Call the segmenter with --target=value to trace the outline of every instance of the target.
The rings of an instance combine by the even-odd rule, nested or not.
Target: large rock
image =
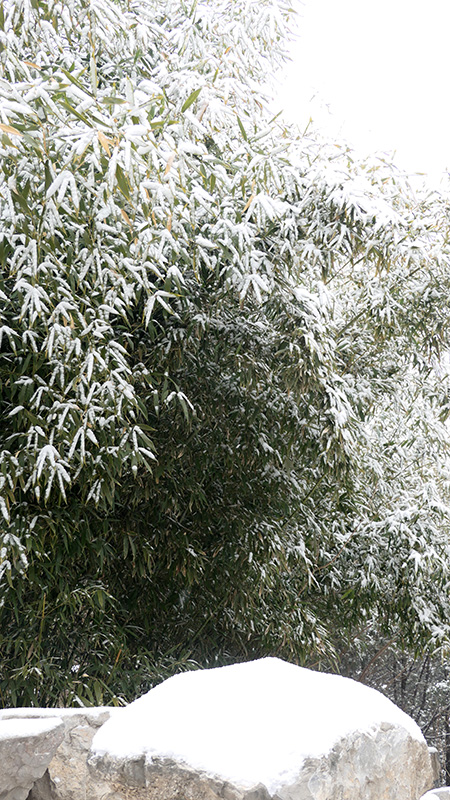
[[[356,733],[340,740],[330,752],[320,758],[306,758],[300,767],[295,780],[280,784],[277,790],[270,792],[265,784],[245,785],[237,780],[228,781],[216,774],[193,768],[182,762],[167,758],[133,758],[96,762],[95,758],[91,760],[92,773],[93,797],[114,800],[156,800],[269,800],[274,797],[278,800],[417,800],[430,782],[430,774],[426,751],[399,727],[383,725],[369,731]]]
[[[107,800],[238,800],[388,800],[416,800],[434,784],[431,761],[425,740],[415,723],[383,695],[361,684],[338,676],[316,673],[276,659],[264,659],[256,662],[182,674],[168,680],[124,709],[119,719],[110,718],[94,737],[88,762],[92,781],[92,797]]]
[[[6,724],[3,720],[17,720],[27,725],[30,720],[35,724],[47,720],[56,714],[60,717],[62,732],[58,749],[54,753],[34,783],[26,800],[83,800],[87,797],[91,800],[95,800],[87,789],[88,775],[86,762],[93,736],[101,725],[110,717],[111,713],[117,713],[120,709],[101,707],[89,709],[45,709],[33,708],[7,709],[0,712],[0,726]],[[0,788],[0,800],[4,799]]]
[[[45,772],[53,756],[64,737],[64,726],[61,719],[53,717],[46,719],[20,719],[0,720],[0,800],[26,800],[32,786]]]

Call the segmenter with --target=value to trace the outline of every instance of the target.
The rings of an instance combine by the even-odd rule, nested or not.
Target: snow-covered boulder
[[[436,788],[428,792],[419,799],[421,800],[450,800],[450,787],[439,787],[441,788]]]
[[[416,800],[433,785],[431,762],[426,743],[417,725],[390,701],[378,692],[350,679],[307,670],[274,658],[220,668],[184,673],[171,678],[128,706],[120,715],[107,721],[94,737],[88,761],[92,780],[91,797],[111,796],[116,800],[131,800],[139,789],[139,800],[218,800],[267,800],[271,797],[281,800]]]
[[[55,717],[48,719],[22,719],[0,720],[0,800],[26,800],[32,786],[45,772],[64,735],[64,726],[61,720]]]

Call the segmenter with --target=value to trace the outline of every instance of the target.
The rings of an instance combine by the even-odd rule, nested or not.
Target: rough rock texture
[[[428,748],[413,738],[403,728],[390,724],[383,723],[370,731],[354,733],[337,743],[330,753],[320,759],[309,759],[303,766],[295,784],[283,787],[277,794],[284,800],[415,800],[432,784],[433,778]]]
[[[90,757],[89,762],[91,777],[92,797],[96,800],[164,800],[218,800],[269,800],[270,796],[265,785],[259,784],[250,788],[238,787],[224,780],[194,769],[185,764],[181,764],[169,759],[155,759],[150,763],[145,763],[145,758],[127,759],[120,763],[103,761],[99,770],[95,763],[95,758]]]
[[[87,778],[87,766],[86,762],[92,739],[96,731],[110,716],[110,710],[104,709],[91,712],[87,709],[70,714],[64,714],[62,718],[65,726],[65,735],[64,740],[58,749],[48,768],[48,774],[40,785],[35,786],[29,800],[83,800],[91,795],[86,794]]]
[[[441,768],[439,754],[437,748],[433,746],[428,747],[431,760],[433,773],[433,786],[438,787],[441,777]]]
[[[390,724],[382,724],[377,728],[364,732],[356,732],[338,742],[329,753],[320,758],[308,758],[301,767],[296,781],[282,786],[273,797],[277,800],[417,800],[432,783],[433,778],[430,757],[426,745],[412,738],[403,728]],[[103,797],[107,800],[207,800],[268,800],[271,796],[265,786],[243,787],[169,759],[155,758],[113,759],[109,757],[90,755],[89,766],[93,782],[96,786],[95,799]]]
[[[0,712],[0,727],[7,724],[6,720],[19,721],[23,725],[46,723],[50,716],[57,714],[60,718],[59,722],[61,733],[58,743],[59,747],[52,752],[44,767],[29,786],[23,797],[31,800],[94,800],[87,788],[88,772],[86,762],[92,739],[98,729],[109,717],[111,712],[117,712],[121,709],[100,708],[94,709],[29,709],[7,710]],[[14,796],[7,800],[22,800],[22,796]],[[0,786],[0,800],[4,798]]]
[[[49,719],[37,719],[33,720],[23,719],[0,720],[0,800],[26,800],[32,786],[45,772],[64,735],[64,726],[61,719],[53,717]]]

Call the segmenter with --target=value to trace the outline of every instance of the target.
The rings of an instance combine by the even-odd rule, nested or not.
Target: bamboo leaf
[[[255,197],[255,196],[253,193],[249,198],[243,210],[243,213],[245,213],[253,201]]]
[[[198,88],[192,92],[184,103],[181,110],[183,114],[194,102],[195,102],[200,94],[202,87]]]
[[[172,153],[169,158],[166,165],[164,173],[164,176],[167,176],[171,168],[175,158],[175,153]]]
[[[112,96],[104,96],[100,98],[99,97],[99,102],[106,105],[107,103],[108,105],[115,104],[123,104],[127,101],[125,99],[114,96],[110,95]]]
[[[111,156],[110,146],[112,143],[106,136],[102,131],[98,131],[98,139],[100,143],[104,149],[107,153],[108,157],[112,157]]]
[[[129,226],[132,227],[132,222],[129,217],[127,213],[124,209],[121,209],[121,214]]]
[[[16,135],[23,136],[23,133],[16,128],[9,125],[0,123],[0,130],[6,133]]]
[[[119,188],[122,193],[130,203],[132,203],[130,195],[130,190],[128,182],[126,177],[120,165],[116,165],[116,173],[117,181]]]
[[[239,116],[237,116],[237,119],[240,130],[245,141],[248,141],[247,133],[246,132],[242,122]]]
[[[64,74],[67,79],[81,90],[88,95],[92,97],[94,96],[72,73],[62,67],[60,67],[61,72]]]

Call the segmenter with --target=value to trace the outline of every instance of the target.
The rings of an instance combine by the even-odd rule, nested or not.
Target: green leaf
[[[44,166],[45,180],[45,190],[47,191],[51,184],[53,179],[51,173],[49,163],[50,162],[46,161]]]
[[[98,117],[94,114],[90,112],[90,117],[80,112],[72,106],[70,102],[66,99],[61,98],[60,101],[61,105],[71,114],[72,114],[90,127],[94,127],[94,125],[104,125],[104,120]]]
[[[81,90],[89,96],[94,97],[93,93],[88,89],[76,78],[68,71],[62,67],[60,67],[61,72],[67,77],[67,79],[75,85]]]
[[[192,92],[184,103],[181,110],[183,114],[194,102],[195,102],[200,94],[202,87],[200,87],[200,88]]]
[[[31,212],[23,194],[16,190],[17,191],[13,191],[13,195],[14,201],[18,203],[21,208],[27,215],[31,215]]]
[[[246,132],[242,122],[239,116],[237,116],[237,119],[240,130],[245,141],[248,141],[247,133]]]
[[[188,13],[188,15],[190,18],[194,15],[198,4],[198,0],[194,0],[190,9]]]
[[[85,114],[81,113],[72,106],[67,99],[61,99],[61,105],[71,114],[72,114],[90,127],[93,127],[93,121],[88,118]]]
[[[116,165],[116,175],[117,181],[119,188],[122,193],[131,204],[132,202],[130,195],[130,188],[126,177],[120,165]]]
[[[127,101],[125,99],[114,96],[102,96],[99,100],[100,103],[111,105],[112,104],[116,105],[117,104],[123,104]]]

